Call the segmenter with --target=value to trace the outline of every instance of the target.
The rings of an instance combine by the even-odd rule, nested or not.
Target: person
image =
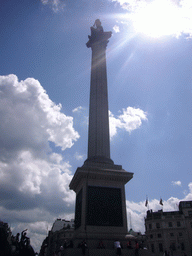
[[[87,244],[86,243],[84,239],[82,243],[81,242],[82,254],[85,255],[86,247],[87,249]]]
[[[35,256],[35,253],[33,248],[30,243],[30,239],[28,238],[27,237],[26,244],[26,250],[25,248],[26,254],[28,256]]]
[[[132,241],[128,241],[127,243],[127,247],[128,249],[132,249],[131,242]]]
[[[119,241],[117,239],[114,243],[114,246],[116,250],[116,254],[118,255],[121,255],[121,245]]]
[[[69,247],[72,248],[73,248],[73,241],[71,239],[70,242]]]
[[[26,246],[27,240],[28,239],[30,239],[25,235],[27,235],[26,231],[28,230],[26,229],[22,231],[21,234],[20,244],[21,248],[24,248]]]
[[[105,249],[105,247],[102,240],[100,240],[98,247],[98,249]]]
[[[139,244],[136,240],[135,245],[135,256],[138,256],[139,254]]]

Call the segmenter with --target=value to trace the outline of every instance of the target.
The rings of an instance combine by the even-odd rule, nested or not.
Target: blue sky
[[[27,228],[33,246],[37,250],[54,221],[58,217],[69,219],[74,217],[74,209],[75,195],[68,187],[76,168],[82,166],[87,156],[89,94],[91,57],[91,50],[86,47],[91,26],[98,17],[101,21],[105,31],[112,31],[113,35],[108,44],[107,53],[107,63],[111,142],[111,157],[115,164],[121,164],[126,171],[134,172],[134,177],[126,186],[127,207],[129,228],[144,232],[143,219],[147,209],[145,205],[146,195],[149,199],[149,207],[155,210],[161,209],[159,203],[160,196],[164,203],[163,210],[176,210],[179,200],[192,200],[192,181],[191,172],[192,152],[191,119],[192,105],[191,101],[192,91],[192,38],[192,4],[187,0],[143,1],[131,0],[79,1],[43,0],[7,1],[1,1],[0,16],[1,39],[0,44],[0,118],[1,122],[0,155],[0,218],[10,224],[14,234]]]

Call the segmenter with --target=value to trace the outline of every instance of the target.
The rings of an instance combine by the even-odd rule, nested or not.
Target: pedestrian
[[[85,240],[81,243],[82,253],[84,256],[86,251],[87,245],[85,241]]]
[[[139,244],[136,240],[135,245],[135,256],[138,256],[139,254]]]
[[[119,241],[117,239],[114,243],[114,246],[116,250],[116,253],[118,256],[121,255],[121,245]]]

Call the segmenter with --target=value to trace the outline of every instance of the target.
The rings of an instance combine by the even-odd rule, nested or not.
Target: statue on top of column
[[[91,46],[95,43],[101,42],[105,42],[106,44],[108,43],[108,39],[111,37],[112,33],[113,32],[105,32],[103,31],[103,27],[101,25],[101,21],[98,19],[96,19],[94,24],[95,25],[91,26],[91,36],[88,36],[89,40],[86,44],[88,48],[93,47]]]

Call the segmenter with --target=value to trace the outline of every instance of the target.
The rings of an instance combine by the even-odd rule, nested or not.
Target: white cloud
[[[80,160],[82,160],[86,158],[86,155],[82,155],[77,152],[75,154],[75,159]]]
[[[115,32],[116,33],[120,32],[119,26],[115,25],[113,28],[113,29]]]
[[[72,110],[73,113],[80,113],[83,109],[83,107],[81,106],[78,107]]]
[[[117,119],[109,110],[109,114],[110,132],[110,136],[111,138],[117,134],[117,130],[119,129],[123,129],[130,133],[134,130],[139,128],[141,126],[142,122],[143,121],[147,121],[147,113],[142,110],[138,108],[127,107],[127,109],[123,109],[123,113],[121,115],[117,116]]]
[[[72,215],[74,211],[75,193],[69,189],[69,184],[72,178],[72,174],[70,170],[70,163],[63,161],[63,155],[53,152],[49,144],[50,141],[63,150],[72,147],[73,143],[80,137],[73,127],[73,118],[61,112],[61,105],[56,105],[49,97],[44,89],[37,80],[30,78],[19,82],[15,75],[9,75],[7,76],[0,76],[0,123],[1,121],[0,131],[0,215],[3,220],[11,223],[12,229],[20,233],[23,229],[28,228],[29,235],[36,248],[39,247],[42,241],[43,233],[45,239],[45,225],[51,225],[56,218],[60,215],[63,217]],[[42,230],[41,234],[37,235],[38,229],[41,224]]]
[[[189,193],[185,196],[185,200],[192,200],[192,183],[191,181],[188,185],[190,193]]]
[[[48,149],[48,141],[54,142],[56,146],[60,146],[64,150],[71,147],[75,141],[79,138],[79,134],[73,129],[73,118],[62,113],[61,112],[61,104],[57,105],[49,99],[49,97],[46,92],[37,80],[30,78],[19,82],[15,75],[0,76],[0,91],[1,97],[0,108],[1,128],[0,126],[1,138],[1,145],[4,145],[4,149],[17,149],[25,147],[30,148],[34,148],[40,153],[38,149],[44,148]]]
[[[110,132],[110,136],[111,138],[117,134],[117,128],[122,128],[122,126],[121,122],[118,118],[114,118],[116,117],[112,114],[113,113],[109,111],[109,118]]]
[[[171,181],[172,185],[177,186],[182,186],[181,183],[181,181],[172,181],[172,183]]]
[[[55,13],[61,11],[65,8],[66,5],[64,1],[62,0],[41,0],[42,4],[45,5],[49,5]]]

